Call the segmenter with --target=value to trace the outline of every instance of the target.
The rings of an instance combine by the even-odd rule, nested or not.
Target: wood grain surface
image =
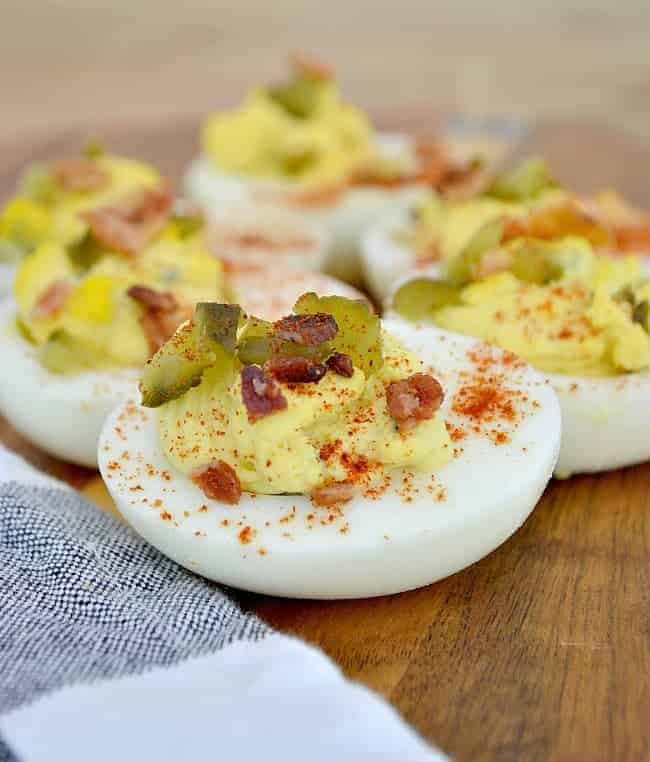
[[[507,543],[482,561],[444,581],[410,593],[369,600],[341,602],[304,602],[241,594],[241,602],[281,630],[295,634],[323,648],[348,674],[380,692],[423,734],[459,760],[597,760],[650,760],[650,465],[646,465],[607,474],[552,482],[530,519]],[[612,183],[641,203],[650,204],[647,175],[650,164],[650,148],[594,125],[565,123],[540,124],[522,149],[546,154],[562,178],[587,191]],[[152,159],[177,182],[182,167],[195,150],[195,121],[187,119],[151,130],[107,130],[111,146]],[[33,449],[0,420],[0,438],[39,467],[72,483],[102,507],[111,510],[110,501],[96,473],[60,463]],[[0,197],[9,195],[18,170],[27,159],[54,157],[74,150],[84,135],[74,131],[37,145],[7,144],[0,146]],[[437,122],[430,113],[403,113],[383,121],[421,132]]]

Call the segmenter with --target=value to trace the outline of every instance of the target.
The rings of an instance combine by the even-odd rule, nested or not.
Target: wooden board
[[[384,694],[421,733],[460,760],[642,760],[650,757],[650,464],[604,475],[552,483],[531,518],[515,536],[480,563],[436,585],[398,596],[351,602],[300,602],[243,594],[240,601],[277,627],[319,645],[350,675]],[[650,188],[647,183],[650,149],[611,131],[583,124],[541,124],[523,148],[547,155],[563,179],[589,191],[609,182],[650,207]],[[117,128],[106,132],[112,147],[154,160],[176,181],[195,148],[196,123],[189,120],[151,130]],[[110,501],[96,473],[62,464],[38,452],[0,421],[0,438],[38,466],[66,480],[110,511]],[[52,157],[75,150],[83,135],[71,132],[39,145],[0,145],[0,198],[10,193],[17,171],[27,159]],[[436,123],[428,114],[405,114],[390,123],[422,132]]]

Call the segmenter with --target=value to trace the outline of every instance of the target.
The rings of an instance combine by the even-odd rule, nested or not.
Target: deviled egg
[[[352,284],[360,281],[359,242],[362,231],[374,220],[392,211],[409,206],[427,186],[461,185],[481,172],[480,162],[455,154],[445,144],[416,141],[405,136],[375,133],[365,113],[343,100],[329,69],[321,64],[296,56],[293,60],[293,74],[287,83],[254,88],[238,108],[209,115],[202,128],[202,155],[191,164],[185,179],[186,193],[216,215],[230,202],[269,203],[297,211],[304,217],[324,228],[331,238],[323,270]]]
[[[194,302],[223,297],[223,273],[219,261],[205,249],[198,232],[199,220],[175,213],[167,189],[157,186],[127,194],[114,202],[86,210],[70,221],[83,232],[67,245],[54,239],[43,242],[21,260],[15,282],[15,304],[8,300],[3,305],[0,351],[4,360],[0,385],[0,411],[19,432],[52,455],[86,466],[96,466],[97,440],[105,415],[121,400],[134,392],[140,367],[192,312]]]
[[[16,195],[8,201],[0,213],[0,296],[10,293],[17,265],[25,255],[33,251],[46,240],[55,241],[64,245],[74,245],[80,243],[88,229],[79,214],[109,205],[125,195],[160,185],[163,179],[155,168],[145,163],[105,153],[97,147],[86,149],[85,155],[31,166],[23,173]]]
[[[587,240],[580,236],[551,241],[523,237],[504,242],[500,220],[483,227],[462,252],[448,263],[446,277],[425,272],[405,281],[392,298],[391,314],[422,324],[433,324],[447,330],[477,337],[515,353],[545,374],[559,396],[563,419],[562,447],[555,474],[560,477],[621,467],[650,459],[650,415],[646,401],[650,392],[650,280],[643,275],[638,257],[608,257],[597,254]]]
[[[340,598],[389,594],[427,584],[473,563],[503,542],[521,525],[535,505],[553,471],[560,443],[560,415],[556,395],[539,374],[511,355],[468,338],[399,321],[383,325],[364,302],[305,293],[297,302],[293,313],[273,322],[245,316],[236,305],[198,304],[194,314],[146,365],[141,381],[141,405],[132,399],[118,407],[107,420],[99,443],[99,468],[115,503],[131,526],[160,550],[188,568],[216,581],[254,591],[293,597]]]
[[[243,272],[247,270],[256,271],[266,267],[269,271],[278,270],[321,271],[327,253],[328,237],[324,230],[294,211],[270,204],[235,203],[224,205],[218,214],[214,213],[209,227],[206,231],[206,242],[215,255],[224,262],[226,269]]]
[[[650,224],[640,211],[631,209],[618,195],[610,193],[600,194],[591,199],[578,196],[556,183],[546,164],[541,159],[528,159],[495,176],[475,198],[459,200],[431,193],[421,198],[413,207],[378,222],[367,230],[361,245],[365,281],[373,296],[382,303],[398,281],[420,270],[444,272],[447,263],[464,249],[484,225],[501,221],[503,242],[520,238],[531,238],[558,241],[567,236],[579,236],[586,240],[600,253],[609,255],[636,254],[643,257],[650,241]],[[649,268],[650,259],[643,262],[644,268]]]

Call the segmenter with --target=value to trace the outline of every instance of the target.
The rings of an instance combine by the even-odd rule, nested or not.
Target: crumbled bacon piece
[[[73,285],[64,280],[56,280],[51,283],[39,296],[32,310],[32,317],[36,319],[50,317],[61,310],[73,289]]]
[[[169,217],[172,207],[172,198],[169,190],[165,185],[136,192],[112,205],[86,211],[80,215],[88,225],[92,234],[100,243],[108,248],[129,256],[134,256],[163,228]]]
[[[444,393],[440,384],[433,376],[423,373],[416,373],[408,378],[388,384],[387,389],[387,403],[389,415],[398,423],[401,432],[410,431],[419,421],[430,419],[440,407],[444,398]]]
[[[323,377],[327,370],[326,366],[320,363],[316,363],[306,358],[300,357],[273,357],[264,364],[264,371],[280,382],[295,383],[318,383]]]
[[[218,500],[225,503],[234,505],[239,502],[242,492],[240,481],[234,469],[228,464],[222,460],[216,460],[211,463],[194,471],[191,475],[191,479],[203,492],[207,498]]]
[[[50,170],[52,179],[62,190],[72,192],[87,192],[99,190],[107,185],[110,180],[109,173],[94,161],[87,159],[77,158],[57,161],[52,165]]]
[[[329,357],[326,362],[327,367],[337,374],[348,378],[352,377],[354,373],[354,369],[352,361],[349,355],[337,352]]]
[[[258,420],[275,412],[286,409],[287,401],[275,380],[266,374],[259,366],[250,365],[243,368],[241,372],[241,385],[242,399],[246,409],[249,422],[254,423]]]
[[[300,315],[289,315],[274,323],[276,336],[282,339],[304,345],[317,345],[333,339],[338,332],[338,326],[333,316],[326,313],[315,313]]]
[[[316,59],[301,53],[293,53],[290,59],[291,65],[296,74],[304,76],[308,78],[323,81],[327,81],[333,79],[333,71],[332,67]]]
[[[140,317],[140,323],[148,342],[151,354],[155,353],[174,333],[177,327],[185,320],[190,318],[192,314],[191,305],[181,304],[171,292],[157,291],[143,285],[134,285],[126,293],[143,307]]]
[[[311,493],[311,499],[314,504],[320,506],[329,507],[342,504],[350,501],[354,496],[355,492],[355,488],[352,483],[345,481],[333,482],[315,488]]]
[[[614,228],[614,232],[616,241],[616,247],[619,251],[637,253],[650,251],[650,222],[640,222],[636,224],[621,225]]]
[[[590,241],[594,246],[602,246],[609,245],[612,240],[611,231],[592,212],[587,206],[572,199],[566,199],[558,202],[542,206],[533,210],[525,217],[516,220],[508,219],[502,237],[503,242],[524,235],[540,239],[551,240],[561,236],[574,235],[583,237]]]
[[[140,285],[130,287],[127,293],[132,298],[140,303],[144,306],[156,310],[169,311],[175,309],[178,305],[176,298],[171,292],[163,291],[157,291],[146,286]]]

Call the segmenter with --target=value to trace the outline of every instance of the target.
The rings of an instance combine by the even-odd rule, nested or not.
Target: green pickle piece
[[[432,317],[434,312],[444,307],[459,304],[461,301],[459,291],[451,285],[443,281],[426,278],[416,278],[405,283],[398,289],[393,298],[393,308],[401,315],[410,320],[418,320]]]
[[[272,357],[304,357],[319,363],[324,360],[333,352],[331,343],[327,342],[313,346],[302,345],[276,337],[273,323],[254,317],[250,317],[245,325],[240,335],[238,347],[238,359],[245,365],[255,364],[262,365]]]
[[[462,251],[448,261],[446,267],[446,278],[453,286],[460,287],[472,281],[474,270],[479,264],[484,254],[488,251],[499,247],[503,236],[504,224],[502,220],[498,219],[489,222],[482,226],[472,237]]]
[[[534,198],[544,191],[555,186],[555,182],[546,163],[541,158],[529,158],[496,176],[487,191],[487,195],[507,201],[523,202]]]
[[[220,344],[228,353],[232,353],[236,350],[238,329],[242,315],[242,311],[239,305],[202,302],[195,306],[194,322],[200,338],[205,337]]]
[[[547,244],[530,239],[524,239],[516,242],[515,246],[508,249],[511,257],[511,263],[509,269],[516,278],[523,282],[541,285],[560,279],[563,274],[562,267],[555,262]]]
[[[646,332],[650,332],[650,306],[647,300],[643,300],[633,306],[632,316],[632,320],[636,323],[640,324]]]
[[[383,364],[381,329],[380,319],[371,309],[367,302],[338,296],[320,296],[312,292],[301,295],[294,308],[296,314],[311,314],[321,312],[331,314],[335,319],[339,329],[338,333],[330,343],[331,349],[349,355],[355,365],[368,375],[379,370]]]
[[[288,83],[269,88],[268,92],[271,99],[281,106],[290,115],[298,119],[308,119],[314,112],[318,104],[321,92],[321,83],[314,79],[304,76],[299,76]]]
[[[234,351],[238,324],[241,313],[239,306],[210,303],[200,303],[195,310],[194,320],[181,326],[176,332],[145,365],[140,384],[143,407],[156,407],[179,397],[201,382],[204,371],[208,368],[222,368],[224,376],[234,368]]]

